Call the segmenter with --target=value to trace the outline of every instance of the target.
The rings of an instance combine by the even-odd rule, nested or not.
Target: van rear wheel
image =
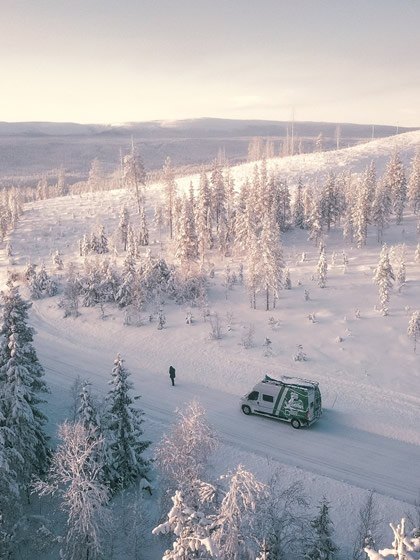
[[[242,405],[242,411],[245,415],[249,415],[251,414],[251,410],[249,406],[246,405]]]
[[[301,422],[297,419],[296,418],[291,420],[291,424],[293,428],[298,429],[302,426]]]

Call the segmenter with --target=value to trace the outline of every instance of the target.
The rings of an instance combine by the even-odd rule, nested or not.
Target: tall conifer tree
[[[36,475],[42,475],[47,469],[49,457],[49,451],[44,427],[47,420],[39,406],[43,401],[40,394],[49,392],[43,378],[44,371],[38,359],[33,343],[34,329],[28,325],[28,311],[31,305],[23,300],[20,295],[17,287],[11,287],[8,293],[2,293],[3,305],[3,322],[0,332],[2,339],[0,347],[0,428],[5,438],[5,445],[14,449],[18,459],[16,467],[21,487],[27,491],[32,477]]]
[[[151,443],[143,439],[142,419],[143,413],[134,407],[134,398],[129,394],[134,385],[129,379],[129,371],[125,368],[122,357],[118,354],[115,360],[110,383],[111,387],[107,397],[108,408],[106,422],[106,427],[109,443],[111,462],[110,468],[111,472],[110,486],[115,490],[127,487],[139,477],[145,477],[148,471],[148,461],[144,459],[143,453]]]

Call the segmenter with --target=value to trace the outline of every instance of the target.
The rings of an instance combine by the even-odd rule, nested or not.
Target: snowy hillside
[[[360,145],[342,149],[324,152],[274,158],[267,161],[268,169],[275,169],[293,186],[300,177],[304,181],[323,181],[330,170],[336,173],[344,172],[349,173],[361,173],[371,161],[374,161],[379,175],[383,172],[386,164],[392,154],[396,151],[400,152],[404,163],[408,165],[418,149],[420,142],[420,131],[415,131],[371,141]],[[251,176],[255,163],[251,162],[233,167],[232,174],[236,181],[241,184],[245,178]],[[179,180],[178,184],[188,187],[190,182],[196,183],[199,175],[193,175]]]
[[[238,273],[242,256],[222,257],[214,252],[207,260],[214,264],[215,274],[209,281],[208,306],[219,318],[223,336],[217,340],[210,339],[210,325],[199,307],[182,306],[168,300],[165,305],[166,326],[161,331],[148,319],[151,309],[145,309],[140,327],[124,325],[124,311],[106,303],[102,317],[99,307],[81,307],[79,318],[63,318],[63,310],[58,307],[60,295],[34,301],[30,317],[36,330],[35,345],[52,392],[48,397],[49,430],[54,437],[57,424],[68,415],[71,387],[77,375],[90,380],[98,394],[104,395],[115,355],[121,353],[132,376],[146,420],[146,436],[156,443],[174,420],[174,410],[195,398],[203,405],[212,424],[220,435],[222,446],[212,461],[213,472],[219,474],[242,463],[264,481],[278,467],[285,482],[301,480],[314,508],[324,495],[329,499],[342,559],[349,557],[355,515],[370,489],[375,491],[387,538],[387,523],[413,511],[420,487],[417,465],[420,461],[420,351],[413,352],[413,344],[406,333],[410,313],[420,308],[420,264],[414,255],[419,238],[416,217],[407,209],[402,225],[395,225],[395,219],[383,235],[394,263],[405,244],[406,284],[392,290],[387,318],[377,312],[378,291],[372,280],[380,250],[373,227],[369,227],[366,247],[360,248],[343,240],[342,232],[336,227],[324,235],[329,269],[327,288],[321,289],[314,279],[320,252],[303,229],[292,229],[282,235],[284,258],[290,271],[292,290],[282,290],[276,308],[266,312],[260,299],[256,311],[250,308],[246,288],[237,282],[230,290],[225,285],[226,265]],[[10,239],[13,254],[9,258],[3,245],[1,249],[1,279],[4,286],[8,271],[23,272],[28,262],[45,266],[62,281],[64,273],[55,271],[51,257],[58,249],[67,268],[71,261],[82,267],[84,258],[79,255],[79,240],[99,225],[103,225],[110,241],[110,260],[121,266],[125,256],[117,239],[120,216],[124,204],[136,218],[135,203],[132,193],[121,190],[59,197],[29,203]],[[274,169],[294,187],[299,176],[306,183],[321,184],[329,171],[361,173],[373,159],[380,175],[393,152],[398,150],[407,168],[420,144],[420,130],[336,151],[268,160],[268,169]],[[238,401],[267,373],[275,377],[285,374],[317,380],[322,391],[324,412],[320,421],[308,429],[294,430],[288,424],[261,417],[243,415]],[[166,238],[160,245],[158,229],[150,225],[150,250],[153,255],[173,255],[173,247]],[[163,184],[152,184],[147,187],[147,218],[152,225],[154,206],[162,200]],[[254,162],[231,168],[237,189],[253,172]],[[197,190],[200,177],[196,175],[176,180],[180,190],[187,192],[191,181]],[[167,372],[171,363],[177,368],[176,387],[171,387]],[[294,361],[298,345],[302,345],[308,361]],[[246,348],[242,340],[251,327],[254,333],[251,347]],[[269,356],[263,346],[267,337],[272,342]],[[184,320],[189,311],[193,317],[192,325]],[[24,285],[22,292],[28,298],[28,290]],[[147,253],[143,246],[141,260]]]

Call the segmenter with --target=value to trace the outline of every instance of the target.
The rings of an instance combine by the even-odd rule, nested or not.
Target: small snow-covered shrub
[[[307,356],[303,350],[303,346],[299,344],[297,347],[297,352],[294,354],[293,359],[295,361],[307,361]]]
[[[222,338],[222,327],[220,319],[217,313],[212,313],[214,314],[209,315],[209,320],[211,329],[210,334],[210,338],[214,340],[218,340]]]
[[[244,327],[244,333],[242,334],[241,341],[241,345],[246,349],[252,348],[254,345],[254,341],[255,327],[253,324],[249,324],[249,325]]]

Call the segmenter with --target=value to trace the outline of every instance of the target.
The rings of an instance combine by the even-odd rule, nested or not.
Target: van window
[[[258,393],[259,395],[258,391],[254,391],[250,393],[247,398],[249,399],[247,400],[257,400],[258,398]]]
[[[263,401],[272,402],[274,401],[273,396],[269,395],[262,394],[262,399]]]

